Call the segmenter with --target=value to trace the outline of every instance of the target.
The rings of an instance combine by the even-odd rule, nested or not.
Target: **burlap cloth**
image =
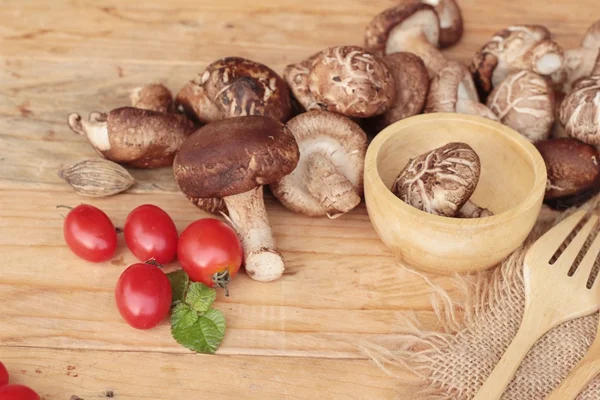
[[[405,390],[397,396],[401,399],[471,399],[491,372],[514,337],[522,320],[524,305],[524,288],[522,274],[522,260],[530,244],[565,216],[544,208],[534,229],[524,245],[509,257],[497,268],[491,271],[474,275],[455,277],[458,294],[454,293],[450,296],[444,289],[433,285],[432,305],[444,331],[429,331],[424,329],[411,314],[398,323],[398,333],[389,338],[362,343],[362,349],[382,368],[392,374],[409,371],[419,378],[404,382]],[[583,356],[594,339],[598,323],[598,313],[568,322],[551,331],[538,341],[525,358],[503,396],[502,400],[542,400],[560,383]],[[600,400],[600,377],[597,377],[577,399],[582,400]],[[598,200],[594,199],[584,207],[598,207]]]

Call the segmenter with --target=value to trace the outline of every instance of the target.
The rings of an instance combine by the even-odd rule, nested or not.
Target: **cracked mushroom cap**
[[[574,83],[572,92],[563,100],[560,110],[560,120],[565,128],[568,135],[589,144],[597,146],[600,145],[600,75],[587,78],[583,78]]]
[[[290,88],[295,98],[306,111],[317,109],[320,109],[315,98],[309,88],[309,74],[311,70],[313,62],[320,53],[316,53],[305,60],[295,64],[291,64],[286,67],[283,74],[284,79]]]
[[[593,49],[600,49],[600,19],[593,24],[589,28],[583,38],[582,43],[582,47]]]
[[[400,52],[384,56],[383,59],[391,72],[395,82],[396,100],[387,112],[375,118],[373,122],[376,130],[378,132],[393,123],[408,117],[420,114],[423,110],[426,101],[430,83],[427,69],[421,59],[417,56],[411,53],[405,52]]]
[[[391,190],[395,195],[408,204],[421,210],[432,214],[450,217],[454,217],[472,195],[478,183],[481,167],[479,158],[475,151],[467,144],[454,141],[410,160],[395,180]]]
[[[401,44],[406,34],[414,34],[423,33],[428,42],[435,46],[439,46],[440,28],[440,22],[434,7],[428,4],[422,3],[418,0],[408,0],[386,10],[374,17],[367,27],[365,33],[365,47],[376,54],[381,55],[394,53],[404,50]]]
[[[284,122],[291,116],[291,107],[289,90],[284,80],[275,72],[265,65],[249,60],[237,57],[228,57],[216,61],[209,65],[204,72],[186,85],[177,96],[176,100],[183,110],[203,123],[207,123],[225,118],[250,115],[262,115]]]
[[[475,56],[470,67],[473,76],[482,101],[486,101],[490,92],[505,79],[508,74],[517,70],[526,69],[548,77],[562,67],[564,55],[562,50],[555,41],[550,40],[551,34],[545,27],[538,25],[523,25],[521,26],[512,26],[497,32],[493,36],[481,49]]]
[[[463,23],[462,14],[460,8],[455,0],[423,0],[421,1],[434,7],[439,19],[440,30],[439,37],[439,47],[444,48],[449,47],[459,42],[463,34]]]
[[[319,106],[323,109],[347,116],[364,118],[382,114],[389,109],[395,99],[395,87],[393,78],[388,68],[380,58],[357,46],[338,46],[325,49],[314,58],[308,78],[309,88]]]
[[[286,125],[295,138],[300,149],[300,159],[296,168],[292,172],[270,186],[273,193],[288,209],[311,216],[335,216],[345,213],[359,204],[363,193],[363,178],[364,162],[367,146],[367,135],[354,121],[340,115],[325,111],[309,111],[293,118]]]
[[[523,70],[511,74],[494,89],[488,98],[487,105],[498,117],[502,123],[520,133],[532,142],[548,139],[554,122],[555,98],[552,88],[545,78],[531,71]]]
[[[201,128],[185,141],[174,160],[174,173],[176,181],[185,195],[196,198],[220,198],[247,192],[261,185],[267,185],[280,179],[294,170],[299,158],[298,146],[291,132],[281,123],[271,118],[260,116],[243,116],[216,121]]]
[[[479,102],[477,92],[471,76],[467,68],[462,63],[451,61],[440,72],[432,81],[429,90],[425,109],[425,113],[445,112],[450,113],[457,113],[475,115],[494,120],[498,120],[495,114],[484,105]]]

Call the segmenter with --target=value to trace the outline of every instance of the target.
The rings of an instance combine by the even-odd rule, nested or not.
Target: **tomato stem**
[[[224,270],[226,271],[220,271],[214,274],[212,278],[214,285],[214,287],[217,287],[225,289],[225,293],[226,297],[229,297],[229,292],[228,285],[231,279],[229,272],[230,271]]]
[[[59,208],[65,208],[71,210],[73,209],[73,207],[66,205],[58,205],[56,206],[57,210]]]
[[[157,261],[156,260],[154,257],[152,257],[144,262],[147,264],[153,265],[159,268],[163,268],[164,266]]]

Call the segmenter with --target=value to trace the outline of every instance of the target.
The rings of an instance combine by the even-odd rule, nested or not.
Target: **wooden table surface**
[[[293,214],[269,198],[266,204],[277,240],[287,262],[287,272],[281,280],[267,284],[255,282],[241,274],[231,286],[232,297],[219,296],[215,306],[225,313],[229,330],[217,355],[195,355],[173,341],[167,322],[145,333],[129,328],[118,315],[113,298],[114,285],[123,268],[135,260],[122,243],[114,260],[103,265],[92,265],[74,257],[66,247],[62,235],[63,210],[55,209],[58,204],[74,205],[83,201],[102,207],[118,226],[134,206],[153,202],[171,213],[180,231],[191,221],[204,216],[177,191],[169,167],[158,171],[133,171],[139,182],[129,193],[96,201],[76,196],[56,175],[58,167],[95,154],[83,138],[72,133],[65,123],[69,112],[105,111],[127,104],[130,88],[158,80],[175,91],[213,60],[225,56],[240,56],[263,62],[278,71],[324,47],[339,44],[361,44],[364,27],[374,15],[395,2],[390,0],[337,1],[305,0],[170,0],[166,1],[0,0],[0,301],[0,358],[8,367],[14,382],[32,386],[46,399],[69,399],[72,394],[87,400],[105,398],[112,393],[116,399],[197,399],[201,398],[262,399],[392,399],[403,384],[380,371],[358,351],[359,340],[394,335],[396,317],[411,308],[428,327],[437,326],[428,302],[430,291],[423,279],[398,266],[374,233],[364,206],[338,220],[316,219]],[[461,43],[446,52],[448,56],[466,62],[493,32],[510,24],[545,23],[564,47],[575,46],[588,25],[600,16],[597,0],[461,0],[466,30]],[[436,283],[451,289],[450,278],[429,276]]]

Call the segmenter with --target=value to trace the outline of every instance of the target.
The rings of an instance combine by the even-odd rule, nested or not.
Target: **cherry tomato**
[[[125,240],[129,249],[139,260],[144,261],[153,258],[158,262],[162,264],[170,263],[175,256],[177,248],[177,241],[178,235],[176,227],[172,219],[167,213],[157,206],[147,204],[135,208],[128,216],[125,222],[124,229]]]
[[[26,386],[17,384],[10,384],[0,388],[0,400],[40,400],[40,396],[36,392],[30,388]]]
[[[114,255],[117,244],[117,237],[115,228],[112,222],[104,212],[94,206],[83,204],[74,208],[68,213],[64,222],[63,233],[67,244],[73,253],[82,258],[88,261],[95,262],[100,262],[108,260]]]
[[[128,324],[134,328],[143,330],[152,328],[159,324],[168,314],[172,299],[172,291],[170,281],[160,268],[150,264],[137,263],[128,267],[121,275],[116,285],[115,296],[117,307],[121,315]]]
[[[210,287],[221,287],[226,288],[229,281],[234,278],[240,268],[243,258],[243,250],[242,245],[235,231],[228,225],[214,218],[206,218],[195,221],[184,230],[180,236],[178,244],[178,257],[182,267],[193,281],[201,282]]]
[[[9,375],[7,370],[5,366],[1,361],[0,363],[0,387],[7,385],[9,381]]]

